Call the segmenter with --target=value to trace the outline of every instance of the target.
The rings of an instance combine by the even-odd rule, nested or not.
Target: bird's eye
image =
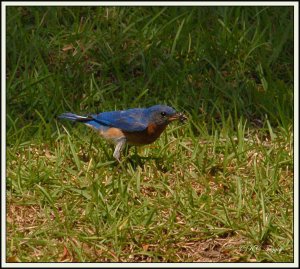
[[[161,112],[161,114],[164,118],[166,116],[166,112]]]

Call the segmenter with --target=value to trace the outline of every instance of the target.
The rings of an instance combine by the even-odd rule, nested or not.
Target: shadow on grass
[[[143,157],[136,154],[134,154],[126,159],[126,163],[127,161],[135,171],[138,167],[142,168],[148,163],[146,162],[150,162],[154,161],[157,169],[158,170],[165,173],[169,171],[170,169],[169,165],[167,165],[167,160],[164,159],[166,158],[160,157],[149,156],[147,157]]]
[[[157,169],[158,170],[165,173],[171,170],[171,167],[168,162],[164,157],[158,157],[152,156],[144,157],[137,154],[137,150],[135,147],[132,153],[129,152],[133,146],[127,146],[124,151],[122,158],[121,163],[115,160],[114,158],[107,149],[108,148],[101,147],[101,150],[103,150],[106,158],[106,161],[101,160],[101,158],[98,154],[93,151],[86,152],[79,155],[79,159],[87,164],[92,158],[97,163],[96,168],[107,167],[114,169],[121,170],[125,169],[129,164],[135,172],[139,166],[142,170],[147,163],[154,162]],[[112,152],[113,152],[114,148],[115,147],[111,146]]]

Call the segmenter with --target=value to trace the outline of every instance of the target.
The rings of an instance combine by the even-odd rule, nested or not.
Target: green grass
[[[293,27],[293,7],[11,7],[7,7],[7,119],[6,155],[7,211],[7,261],[36,262],[58,262],[62,261],[85,262],[148,262],[293,262]],[[168,104],[189,116],[186,125],[172,124],[154,144],[136,149],[130,148],[119,166],[112,157],[113,149],[95,133],[84,126],[56,121],[57,114],[68,111],[84,114],[110,110],[149,106],[158,103]]]

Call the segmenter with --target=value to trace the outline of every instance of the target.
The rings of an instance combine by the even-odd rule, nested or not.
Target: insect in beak
[[[180,112],[181,113],[177,113],[173,115],[168,118],[169,122],[176,120],[179,120],[182,124],[186,119],[187,121],[187,118],[184,114]]]

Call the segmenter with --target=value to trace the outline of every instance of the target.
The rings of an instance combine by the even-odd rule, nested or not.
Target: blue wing
[[[123,111],[119,111],[105,112],[95,115],[90,115],[90,117],[94,119],[96,122],[107,126],[114,127],[118,128],[124,131],[129,132],[142,131],[146,129],[148,125],[148,120],[147,111],[148,110],[144,109],[134,108],[136,109],[131,109]]]

